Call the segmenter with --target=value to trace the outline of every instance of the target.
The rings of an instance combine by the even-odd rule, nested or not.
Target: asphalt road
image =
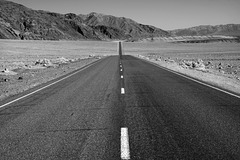
[[[132,160],[137,159],[150,160],[157,159],[239,159],[240,155],[240,99],[200,84],[175,74],[128,55],[123,55],[121,61],[118,56],[112,56],[104,59],[78,73],[21,100],[0,108],[0,159],[24,160],[33,159],[61,159],[66,160],[70,159],[109,160],[121,159],[122,143],[121,128],[128,128],[129,155]],[[11,97],[0,104],[15,99]],[[15,98],[22,96],[18,94]]]

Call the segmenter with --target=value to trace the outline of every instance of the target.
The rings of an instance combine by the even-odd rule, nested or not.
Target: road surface
[[[136,159],[208,159],[239,159],[240,155],[240,99],[225,93],[195,82],[170,72],[129,55],[122,55],[122,60],[117,56],[111,56],[101,60],[77,73],[35,93],[4,106],[3,105],[28,93],[24,93],[11,97],[0,103],[0,128],[0,158],[5,160],[52,159],[60,160],[73,159],[105,160]]]

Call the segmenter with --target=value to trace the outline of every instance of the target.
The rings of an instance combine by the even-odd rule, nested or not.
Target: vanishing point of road
[[[109,56],[70,74],[22,93],[8,98],[0,103],[0,160],[7,160],[76,160],[114,160],[129,159],[133,160],[188,159],[240,159],[240,98],[194,81],[129,55],[122,55],[122,46],[119,42],[119,56]]]

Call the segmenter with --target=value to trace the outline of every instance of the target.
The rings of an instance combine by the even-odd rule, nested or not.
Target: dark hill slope
[[[93,28],[93,29],[102,33],[104,33],[104,35],[108,35],[111,38],[123,37],[124,39],[128,39],[128,38],[132,39],[139,38],[143,38],[155,36],[169,36],[168,32],[162,30],[158,28],[152,26],[140,24],[130,19],[122,17],[117,17],[95,13],[94,12],[87,15],[79,15],[83,20],[84,23],[89,26]]]
[[[98,37],[93,34],[92,28],[83,25],[77,21],[73,20],[66,15],[65,15],[43,11],[38,11],[30,9],[22,5],[7,1],[3,0],[0,0],[0,38],[19,39],[41,39],[50,40],[69,39],[73,40],[80,39],[98,39]],[[85,35],[84,33],[89,33]]]
[[[144,25],[138,23],[130,19],[125,18],[121,18],[108,15],[99,14],[95,13],[91,13],[87,15],[77,15],[72,13],[66,14],[61,14],[44,11],[39,11],[30,9],[22,5],[8,1],[4,0],[0,0],[0,38],[11,39],[37,39],[52,40],[67,39],[72,40],[85,39],[98,40],[121,39],[134,39],[145,38],[155,36],[167,36],[170,34],[167,32],[152,26]]]

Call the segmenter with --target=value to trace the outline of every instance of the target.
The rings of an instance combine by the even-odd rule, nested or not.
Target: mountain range
[[[45,40],[127,40],[132,41],[146,38],[157,37],[162,37],[194,35],[212,35],[216,34],[229,35],[240,35],[240,25],[234,24],[214,26],[201,26],[178,30],[166,31],[153,26],[138,23],[133,20],[123,17],[118,17],[96,13],[95,12],[85,15],[81,14],[77,15],[72,13],[63,14],[40,10],[34,10],[13,2],[5,0],[0,0],[0,39],[22,39]]]
[[[170,31],[169,32],[171,36],[204,36],[215,35],[232,36],[240,36],[240,24],[228,24],[224,25],[218,25],[214,26],[208,25],[202,25],[200,26],[183,29],[179,29]]]

